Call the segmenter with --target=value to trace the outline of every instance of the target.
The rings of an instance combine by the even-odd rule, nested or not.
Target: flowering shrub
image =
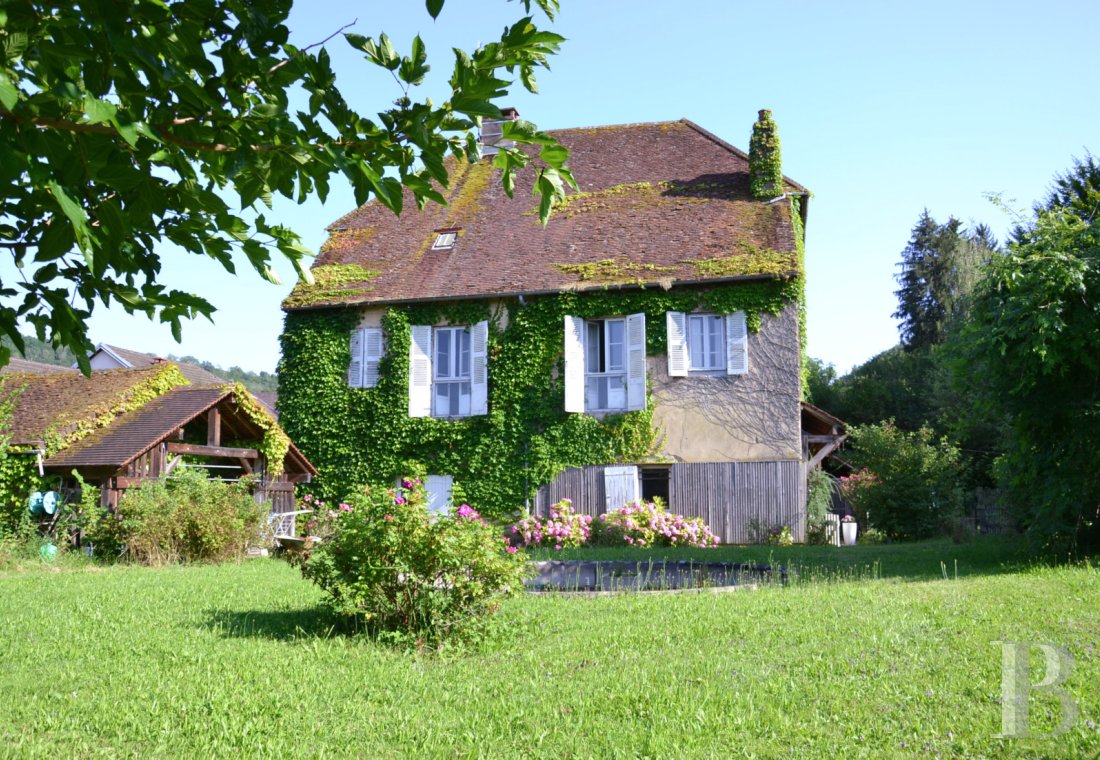
[[[774,526],[767,531],[767,544],[775,546],[792,546],[794,542],[790,526]]]
[[[526,548],[551,546],[556,550],[581,546],[589,541],[592,519],[589,515],[579,515],[574,512],[569,499],[564,499],[551,506],[549,517],[544,520],[536,515],[527,517],[511,527],[511,539]]]
[[[844,497],[853,503],[857,501],[861,493],[878,485],[880,481],[875,474],[865,467],[851,474],[837,479],[838,485]]]
[[[644,502],[636,501],[601,516],[596,525],[596,539],[599,543],[610,544],[624,543],[635,547],[668,546],[689,546],[703,548],[717,546],[718,540],[701,518],[689,518],[666,511],[659,502]]]
[[[476,633],[505,597],[518,592],[528,568],[524,557],[470,506],[462,503],[450,516],[429,513],[424,488],[418,480],[406,480],[396,489],[366,489],[331,511],[320,504],[310,528],[329,533],[326,541],[307,541],[307,552],[297,561],[304,576],[319,585],[330,597],[329,601],[337,612],[364,620],[371,631],[420,644],[435,644],[452,635]]]

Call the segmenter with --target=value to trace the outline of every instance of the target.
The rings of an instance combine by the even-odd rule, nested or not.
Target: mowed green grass
[[[473,649],[430,654],[405,652],[341,632],[321,606],[321,595],[278,560],[255,560],[239,565],[153,569],[128,567],[0,572],[0,757],[830,757],[1094,757],[1100,745],[1100,571],[1088,565],[1052,568],[1022,563],[1016,545],[987,540],[960,547],[949,544],[787,550],[786,560],[829,558],[837,569],[876,564],[885,570],[877,581],[807,582],[753,591],[599,596],[523,596],[505,604],[501,635]],[[1052,642],[1070,651],[1076,666],[1065,687],[1080,709],[1074,728],[1058,738],[1000,739],[1001,640]],[[1031,700],[1032,731],[1048,731],[1061,715],[1057,699],[1036,693]],[[860,574],[824,570],[817,577],[834,581]],[[1042,655],[1033,650],[1032,679],[1042,678]],[[890,577],[887,568],[909,568]]]

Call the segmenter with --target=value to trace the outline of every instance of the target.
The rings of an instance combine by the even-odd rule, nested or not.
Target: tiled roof
[[[178,387],[154,399],[139,409],[127,413],[107,427],[100,428],[73,445],[46,460],[46,465],[53,467],[70,467],[123,466],[183,425],[209,409],[231,393],[224,388],[206,388]]]
[[[164,358],[107,344],[99,344],[99,348],[106,349],[119,358],[129,363],[131,367],[138,368],[150,366],[168,361]],[[228,381],[196,365],[178,361],[174,363],[179,367],[181,372],[192,384],[200,386],[223,385]]]
[[[11,444],[38,444],[50,428],[61,430],[102,412],[136,385],[153,377],[164,369],[159,365],[142,369],[122,369],[94,373],[88,378],[77,372],[64,372],[48,374],[13,373],[7,376],[5,390],[23,387],[13,410],[11,422]]]
[[[16,357],[11,357],[6,365],[0,369],[0,373],[7,374],[19,373],[42,374],[67,373],[74,373],[78,370],[69,367],[58,365],[28,360]]]
[[[50,457],[45,463],[47,467],[55,469],[106,467],[119,468],[125,465],[172,434],[179,428],[225,400],[234,392],[224,386],[219,388],[180,386],[154,399],[139,409],[127,413],[107,427],[98,429],[68,448]],[[287,467],[294,470],[316,474],[316,470],[292,443],[288,456]],[[240,417],[234,424],[241,425]],[[246,428],[255,427],[246,422]]]
[[[766,275],[790,275],[799,269],[789,203],[760,201],[750,197],[747,155],[692,123],[684,121],[555,131],[551,133],[571,151],[570,165],[580,189],[542,228],[537,219],[537,199],[530,194],[535,171],[531,166],[517,176],[514,198],[508,199],[489,160],[468,168],[455,165],[447,208],[430,203],[419,213],[408,195],[400,218],[373,200],[330,225],[330,236],[313,266],[318,285],[298,287],[283,305],[289,309],[353,303],[378,303],[546,292],[642,282],[693,283]],[[438,230],[458,229],[453,249],[431,250]],[[786,190],[804,194],[805,189],[788,179]]]
[[[272,415],[276,419],[278,419],[278,413],[277,409],[278,395],[277,391],[264,391],[260,392],[252,392],[252,396],[265,407],[266,411]]]

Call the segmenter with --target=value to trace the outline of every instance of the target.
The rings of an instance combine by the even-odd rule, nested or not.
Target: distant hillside
[[[0,343],[10,349],[14,357],[21,356],[27,360],[68,367],[72,366],[76,360],[74,355],[69,349],[64,347],[55,349],[49,343],[41,341],[32,336],[24,336],[25,346],[25,353],[21,354],[8,336],[0,337]]]
[[[277,377],[274,373],[264,372],[256,373],[246,371],[236,366],[226,370],[209,362],[203,361],[191,356],[178,357],[170,354],[168,358],[174,361],[190,363],[198,366],[228,381],[239,382],[254,393],[277,391]],[[67,348],[56,349],[32,336],[24,336],[26,350],[22,357],[29,360],[66,367],[72,366],[76,360],[74,354]],[[0,338],[0,343],[10,348],[14,357],[22,355],[7,336]]]
[[[178,357],[169,353],[168,358],[174,361],[193,364],[229,381],[242,383],[252,393],[277,391],[278,382],[276,374],[265,371],[258,373],[243,370],[237,365],[226,370],[210,362],[200,360],[192,356]]]

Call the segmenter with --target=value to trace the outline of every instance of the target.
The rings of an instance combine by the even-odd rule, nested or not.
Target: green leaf
[[[50,191],[61,210],[70,221],[72,225],[78,245],[84,253],[90,264],[92,254],[91,245],[91,234],[86,213],[82,207],[56,182],[51,180],[47,183]]]
[[[0,71],[0,102],[6,109],[10,110],[14,108],[19,99],[20,91],[3,71]]]
[[[114,119],[118,109],[112,104],[106,101],[101,100],[90,95],[86,94],[83,103],[83,107],[86,118],[89,123],[96,124],[108,122]]]
[[[444,5],[444,0],[426,0],[426,5],[428,13],[433,19],[437,19]]]

